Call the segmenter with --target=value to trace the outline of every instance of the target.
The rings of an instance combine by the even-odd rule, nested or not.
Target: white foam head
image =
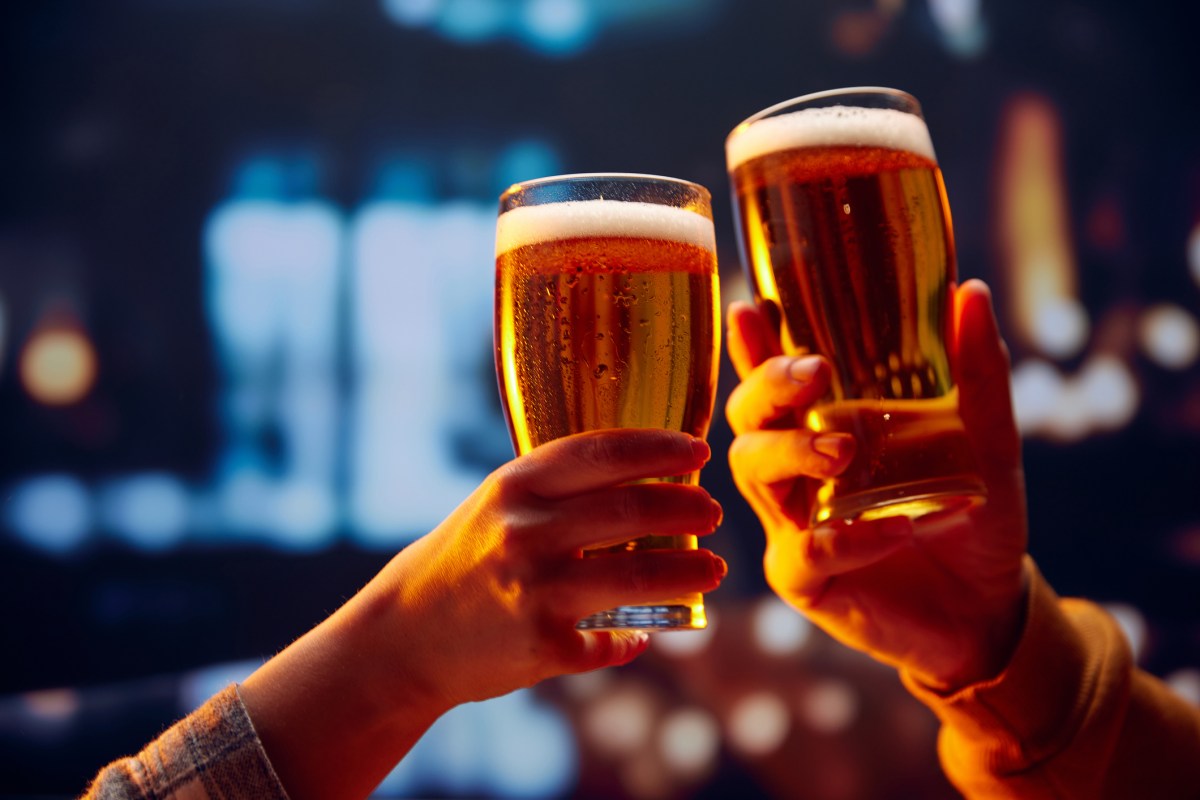
[[[770,153],[798,148],[835,145],[870,146],[916,153],[937,162],[927,126],[919,116],[899,110],[842,106],[830,106],[806,109],[741,123],[730,135],[726,143],[727,162],[730,172],[747,161]]]
[[[660,239],[690,244],[716,252],[712,219],[689,210],[652,203],[605,200],[571,201],[513,208],[500,215],[497,221],[496,254],[500,255],[515,248],[545,241],[597,236]]]

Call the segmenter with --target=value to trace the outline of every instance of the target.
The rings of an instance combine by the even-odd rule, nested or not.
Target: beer
[[[705,437],[711,420],[717,375],[720,324],[715,249],[711,218],[690,210],[651,203],[594,199],[518,207],[502,212],[497,222],[495,335],[497,368],[503,405],[512,438],[519,454],[567,434],[605,428],[665,428]],[[698,595],[666,601],[658,608],[683,619],[681,627],[704,627],[702,598]],[[610,549],[696,549],[695,536],[656,536],[652,534]],[[636,627],[674,627],[673,622],[647,622],[643,611]],[[612,618],[606,618],[580,627],[615,627]],[[699,473],[664,480],[695,483]]]
[[[818,490],[813,520],[867,518],[902,513],[916,516],[984,494],[957,411],[957,397],[945,346],[956,267],[948,201],[927,129],[919,115],[901,109],[841,106],[805,108],[746,122],[732,133],[726,145],[740,238],[755,294],[780,325],[781,341],[789,354],[818,353],[830,359],[834,372],[829,395],[811,409],[805,421],[812,430],[852,432],[858,443],[857,455],[844,473]]]

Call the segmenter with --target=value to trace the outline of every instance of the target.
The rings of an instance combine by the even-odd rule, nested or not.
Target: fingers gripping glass
[[[906,514],[913,517],[979,500],[985,491],[975,469],[961,420],[946,347],[956,266],[949,205],[930,136],[916,99],[904,92],[883,88],[841,89],[802,97],[764,110],[737,126],[725,142],[740,244],[758,303],[777,322],[786,353],[818,353],[832,362],[833,376],[828,396],[808,412],[806,422],[813,431],[852,432],[858,445],[854,460],[840,476],[823,482],[812,501],[811,523]]]
[[[705,437],[714,405],[720,329],[715,247],[709,192],[701,186],[676,179],[641,175],[593,174],[551,177],[515,185],[502,194],[497,222],[495,324],[496,363],[503,405],[516,451],[522,454],[543,443],[572,433],[611,428],[665,428]],[[699,628],[705,625],[702,597],[698,594],[644,606],[621,607],[585,618],[579,628]],[[649,530],[646,536],[614,547],[585,552],[585,558],[614,551],[697,548],[695,536],[660,536]],[[663,480],[696,483],[699,473]]]

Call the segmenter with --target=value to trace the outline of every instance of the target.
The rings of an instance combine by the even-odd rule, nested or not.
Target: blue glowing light
[[[437,18],[441,10],[443,0],[383,0],[383,11],[395,23],[410,27],[419,27],[432,24]]]
[[[89,490],[78,478],[62,474],[51,474],[27,479],[9,489],[6,507],[8,525],[15,535],[33,548],[55,554],[63,554],[78,548],[90,533],[92,525],[92,505]]]
[[[490,310],[494,209],[479,204],[432,206],[382,200],[362,207],[351,228],[350,327],[356,390],[351,400],[349,470],[351,525],[359,541],[370,546],[394,546],[429,530],[472,492],[480,476],[456,463],[448,445],[453,423],[463,417],[462,405],[483,397],[476,370],[482,351],[490,352]]]
[[[444,0],[441,13],[436,24],[439,31],[447,38],[461,43],[472,44],[484,42],[498,37],[506,33],[510,17],[509,4],[500,0]]]
[[[450,796],[474,796],[534,798],[567,796],[578,779],[578,746],[568,721],[554,708],[526,689],[489,701],[458,706],[439,719],[379,787],[380,796],[410,796],[421,793],[438,793]]]
[[[552,54],[567,55],[582,51],[597,35],[599,26],[589,6],[582,0],[527,0],[522,11],[522,31],[524,40],[532,47]]]
[[[496,178],[493,194],[497,196],[504,190],[513,184],[530,179],[558,174],[562,171],[562,163],[557,150],[551,145],[538,139],[527,139],[518,141],[507,147],[499,154],[495,170]]]
[[[101,526],[139,549],[150,551],[161,551],[178,544],[187,533],[189,520],[189,499],[187,487],[175,477],[164,473],[147,473],[113,480],[99,489],[97,496],[98,515]]]

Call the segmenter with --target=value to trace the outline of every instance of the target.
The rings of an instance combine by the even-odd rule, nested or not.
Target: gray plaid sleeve
[[[267,757],[235,685],[231,684],[191,714],[176,723],[137,755],[117,760],[102,769],[82,798],[86,800],[239,800],[245,797],[266,800],[287,800],[287,796]]]

